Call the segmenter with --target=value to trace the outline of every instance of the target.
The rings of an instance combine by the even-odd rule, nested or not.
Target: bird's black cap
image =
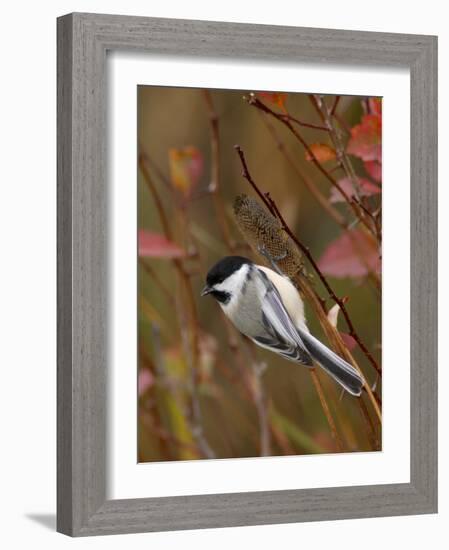
[[[226,278],[239,269],[242,265],[247,264],[253,263],[247,258],[239,256],[228,256],[223,258],[212,267],[209,271],[207,275],[206,280],[208,287],[212,287],[216,284],[218,284],[225,280]]]

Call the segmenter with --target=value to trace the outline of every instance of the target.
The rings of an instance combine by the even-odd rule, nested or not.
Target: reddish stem
[[[244,154],[240,146],[236,145],[235,148],[240,158],[243,168],[243,176],[250,184],[267,207],[271,214],[279,220],[282,228],[302,251],[307,258],[323,284],[331,297],[339,306],[348,326],[349,333],[354,339],[377,372],[381,375],[381,369],[367,348],[363,343],[357,333],[347,311],[343,300],[337,296],[325,278],[307,247],[301,243],[297,237],[293,233],[288,226],[274,201],[271,197],[269,193],[262,193],[250,175]]]

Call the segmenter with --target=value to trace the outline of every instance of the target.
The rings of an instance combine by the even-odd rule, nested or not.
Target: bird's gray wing
[[[313,366],[312,358],[305,345],[283,303],[279,293],[275,287],[264,273],[260,271],[266,290],[264,298],[262,302],[262,320],[266,333],[253,339],[260,345],[278,353],[293,361],[297,361],[306,366]]]

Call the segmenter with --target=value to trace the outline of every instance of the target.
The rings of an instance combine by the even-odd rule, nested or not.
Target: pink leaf
[[[382,178],[382,165],[380,162],[374,161],[366,161],[365,160],[364,165],[366,172],[370,175],[372,179],[378,182],[381,182]]]
[[[345,232],[328,246],[324,252],[318,264],[323,274],[333,276],[338,278],[351,277],[362,277],[366,275],[371,271],[380,272],[381,264],[380,258],[376,248],[361,230],[351,230]]]
[[[349,351],[352,351],[357,345],[357,343],[355,339],[349,334],[340,331],[340,335],[345,345]]]
[[[351,130],[351,136],[347,148],[348,153],[358,157],[365,161],[381,160],[382,118],[378,115],[364,115],[360,124],[355,126]]]
[[[145,368],[146,369],[140,369],[138,375],[138,395],[140,396],[144,394],[154,383],[154,378],[152,374],[149,370]]]
[[[203,157],[200,151],[196,147],[188,146],[180,149],[174,148],[169,149],[169,164],[171,180],[173,186],[181,191],[185,197],[190,197],[194,188],[197,184],[203,172]]]
[[[139,257],[166,258],[170,259],[183,257],[186,255],[185,251],[176,244],[170,241],[160,234],[141,229],[138,233],[138,241]]]
[[[372,183],[368,180],[362,178],[358,178],[359,188],[359,192],[361,196],[369,196],[382,193],[380,187]],[[339,185],[349,198],[352,198],[354,195],[354,186],[350,178],[343,178],[338,181]],[[329,199],[331,203],[341,202],[345,200],[345,199],[338,189],[336,187],[332,187],[331,194]]]

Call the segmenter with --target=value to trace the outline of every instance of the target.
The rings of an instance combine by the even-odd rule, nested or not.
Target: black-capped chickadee
[[[238,256],[228,256],[221,260],[211,268],[207,275],[206,284],[201,294],[203,296],[210,294],[217,300],[223,311],[241,333],[248,337],[261,347],[268,349],[292,361],[312,368],[315,361],[346,390],[353,395],[360,396],[364,381],[356,369],[311,335],[305,321],[303,301],[289,278],[281,275],[266,267],[255,264],[246,258]]]

